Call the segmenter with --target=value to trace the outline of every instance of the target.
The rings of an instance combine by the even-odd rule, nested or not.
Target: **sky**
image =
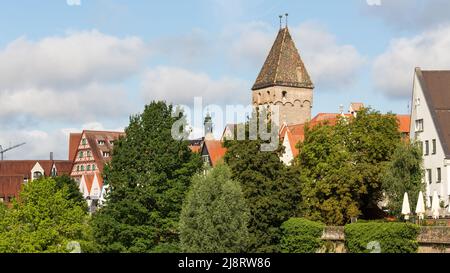
[[[202,97],[202,111],[192,114],[193,137],[202,136],[201,119],[204,111],[228,105],[247,105],[251,103],[251,88],[261,68],[279,29],[279,15],[289,13],[288,26],[315,85],[313,115],[323,112],[338,112],[341,104],[347,109],[350,102],[362,102],[382,112],[408,113],[415,67],[426,69],[450,69],[450,0],[315,0],[192,0],[188,1],[110,0],[16,0],[2,2],[0,13],[0,143],[5,148],[24,141],[26,145],[5,154],[5,159],[47,159],[52,151],[58,159],[67,159],[69,134],[87,129],[100,130],[124,130],[131,115],[138,114],[153,100],[164,100],[170,103],[190,106],[194,105],[194,97]],[[219,136],[225,123],[233,121],[216,117],[215,132]]]

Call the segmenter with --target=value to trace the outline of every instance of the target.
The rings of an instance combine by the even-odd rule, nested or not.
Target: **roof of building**
[[[409,134],[410,133],[410,129],[411,117],[410,115],[397,115],[397,119],[399,123],[399,130],[401,133],[405,133]]]
[[[425,98],[436,128],[445,154],[447,158],[450,158],[450,71],[423,71],[417,67],[416,72],[424,93]]]
[[[3,198],[12,196],[17,197],[21,189],[24,180],[23,176],[19,175],[17,176],[0,176],[0,197]]]
[[[102,131],[98,131],[86,130],[82,133],[77,146],[77,151],[80,144],[81,138],[84,134],[92,152],[93,156],[101,173],[104,167],[105,163],[108,163],[111,159],[111,157],[104,157],[103,155],[104,151],[106,153],[112,154],[113,146],[109,141],[114,141],[125,135],[125,132]],[[73,156],[72,161],[75,161],[76,153]],[[101,145],[97,142],[104,141],[104,144]]]
[[[189,147],[192,152],[195,153],[200,153],[201,149],[201,145],[190,145]]]
[[[320,113],[308,123],[304,124],[297,124],[293,125],[283,126],[280,131],[280,138],[284,138],[287,134],[290,146],[293,153],[294,157],[298,155],[299,151],[296,147],[297,144],[305,140],[305,127],[308,126],[311,128],[320,125],[326,125],[335,126],[340,118],[343,116],[346,118],[353,118],[353,115],[349,114],[327,113]],[[399,123],[399,131],[402,133],[410,133],[410,115],[396,115]]]
[[[212,167],[215,167],[225,155],[227,151],[227,149],[223,146],[223,142],[215,140],[211,141],[205,141],[203,148],[204,149],[205,149],[209,156],[211,161]]]
[[[89,196],[90,195],[92,190],[92,186],[93,186],[95,178],[97,177],[98,182],[100,190],[103,186],[103,177],[99,174],[101,173],[96,172],[95,174],[91,174],[83,175],[86,187],[88,191]]]
[[[69,137],[69,155],[68,159],[71,160],[72,160],[75,158],[77,150],[81,141],[82,133],[71,133]]]
[[[252,90],[256,90],[274,86],[281,86],[305,88],[313,89],[314,86],[292,38],[287,27],[280,30],[269,54],[257,78]]]
[[[12,160],[10,161],[0,161],[0,176],[21,176],[23,181],[24,178],[30,178],[32,169],[38,162],[44,170],[45,175],[50,175],[54,163],[59,175],[69,175],[72,168],[72,161],[60,160]]]

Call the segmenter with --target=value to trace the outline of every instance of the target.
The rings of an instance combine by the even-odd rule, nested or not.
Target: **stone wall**
[[[418,253],[450,253],[450,227],[422,227],[420,233],[418,237],[419,246]],[[346,253],[345,242],[345,238],[344,227],[326,227],[323,233],[322,238],[325,242],[323,247],[317,252],[322,253]]]

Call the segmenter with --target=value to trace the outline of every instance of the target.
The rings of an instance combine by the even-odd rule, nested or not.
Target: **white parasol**
[[[424,198],[423,193],[424,192],[420,191],[416,208],[416,213],[419,217],[420,220],[423,220],[426,211],[425,210]]]
[[[438,196],[437,191],[434,191],[433,197],[432,200],[432,205],[431,209],[432,211],[432,215],[434,219],[439,219],[440,214],[439,213],[440,205],[440,201]]]
[[[410,205],[409,200],[408,193],[405,192],[403,201],[402,210],[402,215],[404,215],[405,220],[409,220],[409,217],[411,213]]]

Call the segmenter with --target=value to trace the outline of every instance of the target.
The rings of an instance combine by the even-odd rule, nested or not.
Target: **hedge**
[[[348,253],[369,253],[375,250],[369,246],[376,247],[380,246],[379,251],[382,253],[416,253],[418,249],[417,237],[419,234],[420,230],[419,226],[408,223],[389,223],[372,222],[368,223],[360,223],[350,224],[345,226],[345,242]]]
[[[300,218],[291,218],[291,219],[283,223],[281,227],[282,232],[281,245],[281,249],[283,253],[315,253],[323,244],[321,239],[325,225],[321,223],[315,222]]]

